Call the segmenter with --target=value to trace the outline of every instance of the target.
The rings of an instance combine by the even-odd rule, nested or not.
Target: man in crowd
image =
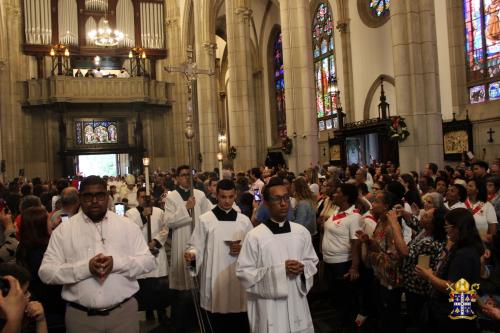
[[[252,168],[249,172],[249,177],[251,184],[250,189],[253,194],[255,194],[256,189],[257,190],[261,193],[263,188],[265,184],[264,183],[261,179],[262,174],[260,169],[258,168]]]
[[[192,177],[191,169],[188,165],[183,165],[178,167],[176,171],[178,187],[173,191],[169,192],[166,199],[164,218],[168,227],[172,232],[171,262],[169,280],[169,286],[174,292],[173,308],[172,318],[177,332],[185,332],[192,319],[189,316],[189,309],[192,303],[191,298],[191,293],[187,291],[193,287],[190,275],[185,264],[184,255],[189,240],[195,225],[199,223],[200,216],[210,210],[212,206],[206,197],[204,193],[196,189],[191,190],[192,186],[191,176]]]
[[[437,164],[431,162],[426,164],[423,172],[423,176],[431,177],[434,182],[437,175],[438,168]]]
[[[127,175],[125,178],[125,182],[126,186],[122,186],[119,193],[119,196],[122,202],[125,202],[128,208],[133,208],[137,206],[138,205],[137,198],[137,190],[135,177],[132,175]]]
[[[139,289],[136,277],[151,271],[155,268],[155,261],[140,231],[134,223],[128,219],[117,215],[107,209],[109,197],[106,190],[106,182],[98,176],[89,176],[80,183],[80,199],[82,211],[75,215],[66,223],[62,223],[52,234],[38,274],[45,284],[63,284],[62,297],[68,304],[66,315],[66,327],[68,332],[76,333],[101,332],[124,332],[137,333],[139,329],[137,302],[133,296]]]
[[[146,192],[145,188],[138,188],[137,195],[138,206],[127,211],[126,216],[132,220],[141,230],[144,238],[146,240],[151,253],[155,256],[156,268],[152,271],[146,274],[139,276],[138,280],[141,290],[138,295],[139,305],[141,309],[147,310],[146,314],[149,320],[154,318],[153,310],[157,310],[158,314],[158,319],[161,321],[165,319],[164,306],[167,300],[168,294],[168,286],[167,282],[168,267],[166,254],[164,246],[168,236],[168,230],[163,216],[163,212],[160,208],[152,207],[152,203],[146,200]],[[150,223],[150,235],[148,230]]]
[[[489,167],[488,163],[478,160],[479,161],[475,161],[472,165],[472,170],[474,178],[479,179],[486,181],[488,174],[487,172]]]
[[[318,259],[313,248],[309,231],[301,225],[288,221],[287,217],[290,197],[287,189],[280,178],[272,178],[264,189],[263,194],[264,203],[269,209],[270,218],[249,232],[244,241],[237,263],[236,273],[247,292],[247,304],[249,320],[252,332],[314,332],[313,325],[306,296],[313,284],[313,277],[317,271],[316,266]]]
[[[217,179],[215,178],[209,178],[209,180],[207,182],[207,196],[208,200],[213,204],[211,205],[217,205],[217,195],[216,191],[217,187]]]
[[[189,247],[184,256],[187,262],[194,265],[194,270],[197,275],[200,271],[200,299],[201,307],[208,311],[210,322],[214,332],[230,331],[235,332],[248,332],[248,323],[246,311],[246,303],[245,290],[241,285],[235,274],[236,262],[244,237],[253,227],[249,218],[233,209],[236,196],[236,188],[233,181],[224,179],[217,183],[216,192],[218,204],[213,209],[200,217],[200,223],[196,225],[195,229],[189,243]]]
[[[73,187],[66,187],[61,193],[61,209],[54,212],[49,216],[49,229],[52,230],[56,228],[62,221],[62,217],[66,216],[69,218],[78,213],[80,205],[78,193],[77,189]]]

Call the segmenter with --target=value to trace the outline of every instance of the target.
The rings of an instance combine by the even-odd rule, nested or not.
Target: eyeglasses
[[[95,199],[94,198],[98,201],[103,201],[107,198],[108,194],[105,192],[97,192],[95,193],[87,192],[81,194],[82,201],[87,202],[91,202]]]
[[[273,203],[282,202],[289,202],[290,200],[290,196],[288,195],[284,195],[286,196],[271,196],[269,197],[269,201]]]

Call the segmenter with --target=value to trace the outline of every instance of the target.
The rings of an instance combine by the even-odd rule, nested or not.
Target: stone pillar
[[[234,169],[237,171],[243,171],[257,165],[262,161],[257,161],[256,152],[255,123],[255,114],[253,98],[252,71],[250,28],[250,20],[252,12],[249,6],[249,0],[226,0],[226,15],[229,83],[228,84],[228,102],[230,141],[230,146],[235,146],[237,149],[237,156],[234,162]]]
[[[432,0],[423,0],[419,1],[396,1],[391,4],[391,21],[395,84],[397,104],[397,114],[405,118],[410,135],[405,141],[399,144],[399,155],[401,171],[422,170],[425,164],[429,162],[434,162],[441,166],[443,165],[442,124],[442,118],[440,108],[440,102],[435,23],[434,5]]]
[[[218,139],[217,104],[217,79],[216,75],[209,76],[204,74],[200,74],[197,80],[198,124],[199,126],[198,137],[194,139],[199,141],[200,151],[202,158],[201,170],[210,171],[217,167]],[[196,58],[197,68],[202,69],[210,69],[215,75],[215,50],[217,46],[215,42],[215,26],[213,18],[215,17],[214,8],[211,0],[198,0],[194,2],[194,13],[196,53]]]
[[[311,30],[311,19],[308,0],[296,0],[292,1],[280,1],[280,12],[283,46],[286,107],[287,130],[288,136],[293,138],[294,146],[292,152],[288,157],[288,166],[291,171],[300,172],[318,162],[318,135],[315,105],[315,94],[313,76],[312,41]]]

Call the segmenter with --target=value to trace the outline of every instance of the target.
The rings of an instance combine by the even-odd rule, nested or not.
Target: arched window
[[[273,46],[273,50],[274,78],[275,88],[277,124],[278,137],[282,138],[287,136],[286,125],[285,86],[284,81],[283,51],[282,50],[282,34],[277,32]]]
[[[316,107],[318,123],[318,127],[320,131],[338,127],[336,105],[333,92],[333,87],[336,80],[336,68],[334,50],[334,26],[330,8],[327,3],[320,3],[318,6],[314,16],[312,30],[314,70],[316,97]]]
[[[372,11],[373,15],[380,17],[381,16],[389,15],[390,11],[389,8],[390,4],[390,0],[371,0],[370,3],[370,7]]]
[[[469,103],[480,103],[489,100],[496,100],[500,98],[500,0],[464,0],[465,40],[465,46],[467,73],[467,83],[469,91]]]

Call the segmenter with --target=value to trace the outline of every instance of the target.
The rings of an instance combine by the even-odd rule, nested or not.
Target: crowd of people
[[[158,169],[151,175],[151,184],[145,184],[145,176],[103,177],[94,176],[48,181],[19,178],[0,186],[0,332],[139,332],[139,311],[145,311],[146,319],[159,321],[168,332],[315,332],[309,304],[322,298],[334,314],[332,326],[343,332],[500,332],[500,239],[497,228],[500,215],[500,160],[492,164],[475,161],[441,169],[435,163],[428,163],[423,170],[403,173],[391,162],[343,168],[330,165],[316,166],[296,175],[285,168],[256,167],[244,172],[198,172],[185,165],[165,171]],[[467,320],[451,320],[450,288],[462,278],[470,285],[479,284],[477,302],[473,303],[474,316]]]

